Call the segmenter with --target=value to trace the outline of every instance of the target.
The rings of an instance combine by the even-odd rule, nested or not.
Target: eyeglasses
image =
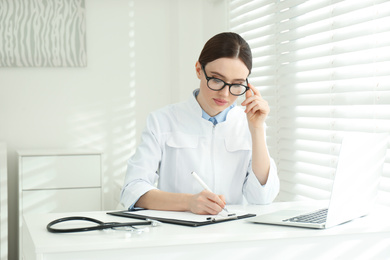
[[[204,65],[203,67],[202,65],[202,69],[205,75],[205,77],[207,81],[207,85],[210,89],[214,91],[218,91],[222,90],[225,86],[229,86],[229,91],[232,95],[237,96],[243,95],[244,93],[250,89],[248,86],[241,84],[231,84],[227,83],[220,79],[212,77],[208,77],[205,71]],[[246,79],[247,84],[248,84],[248,80]]]

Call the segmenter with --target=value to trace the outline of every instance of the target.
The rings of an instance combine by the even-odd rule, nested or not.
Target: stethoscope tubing
[[[100,230],[112,228],[123,227],[129,226],[128,227],[140,225],[151,225],[152,223],[151,221],[133,222],[127,222],[123,223],[117,222],[103,222],[93,218],[80,216],[71,216],[73,217],[68,217],[60,218],[50,222],[46,227],[49,232],[54,233],[61,233],[80,232]],[[75,228],[62,229],[58,228],[54,228],[53,226],[59,223],[69,221],[74,221],[72,220],[77,220],[93,222],[99,225],[94,226]]]

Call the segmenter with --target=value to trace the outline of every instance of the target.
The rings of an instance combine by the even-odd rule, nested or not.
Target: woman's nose
[[[221,95],[226,96],[226,97],[229,96],[230,92],[229,90],[229,86],[227,85],[225,85],[225,87],[219,91]]]

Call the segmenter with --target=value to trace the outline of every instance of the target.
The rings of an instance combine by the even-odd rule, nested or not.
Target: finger
[[[259,104],[259,108],[262,101],[261,97],[257,96],[253,96],[245,100],[242,104],[243,106],[247,106],[246,107],[245,111],[247,112],[253,107],[257,104]]]
[[[226,206],[226,202],[225,197],[224,195],[218,195],[223,202],[224,204],[224,206]]]
[[[208,195],[208,199],[214,203],[215,204],[219,206],[214,208],[214,209],[219,210],[219,208],[223,209],[225,205],[225,202],[217,195],[211,192],[209,192]]]
[[[250,87],[249,87],[250,89],[245,92],[245,98],[247,99],[253,95],[253,94]],[[249,83],[248,87],[249,85],[250,85]]]
[[[204,215],[208,214],[209,215],[213,215],[217,214],[221,211],[219,206],[208,198],[209,193],[213,194],[207,190],[203,190],[203,191],[193,196],[194,200],[192,205],[190,211],[196,214],[200,214]]]
[[[251,103],[251,99],[253,96],[253,92],[252,94],[251,90],[249,90],[245,92],[245,99],[241,104],[242,106],[246,106],[250,101]]]
[[[252,91],[254,94],[255,95],[261,96],[260,91],[250,83],[249,82],[248,86]]]
[[[219,214],[219,212],[210,208],[205,205],[203,209],[202,210],[202,211],[196,213],[196,214],[205,215],[215,215]]]
[[[211,215],[215,215],[219,214],[222,210],[222,208],[220,208],[217,204],[210,201],[210,204],[206,204],[205,206],[206,206],[205,212],[206,210],[207,214]]]
[[[258,110],[260,110],[260,109],[257,103],[256,102],[253,102],[249,103],[246,107],[245,112],[247,113],[251,112],[254,113]]]
[[[202,192],[204,196],[205,196],[207,200],[208,201],[203,204],[207,207],[207,210],[206,211],[211,214],[217,214],[222,211],[226,204],[224,200],[225,200],[223,195],[217,195],[209,191],[206,190]]]
[[[245,95],[246,99],[241,103],[242,106],[246,106],[249,103],[256,99],[256,97],[261,97],[260,91],[255,87],[252,84],[248,83],[248,87],[251,89],[247,91],[246,90]]]

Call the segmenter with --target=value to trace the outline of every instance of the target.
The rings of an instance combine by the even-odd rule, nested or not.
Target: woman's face
[[[218,114],[231,105],[237,100],[237,96],[232,95],[229,91],[229,86],[225,86],[222,90],[216,91],[210,89],[207,85],[207,81],[201,65],[198,60],[196,64],[196,70],[197,76],[200,80],[200,89],[197,100],[200,105],[205,112],[212,117]],[[204,69],[208,77],[217,78],[231,84],[234,83],[246,85],[246,80],[249,74],[249,71],[245,64],[238,58],[221,58],[208,63],[207,63]]]

